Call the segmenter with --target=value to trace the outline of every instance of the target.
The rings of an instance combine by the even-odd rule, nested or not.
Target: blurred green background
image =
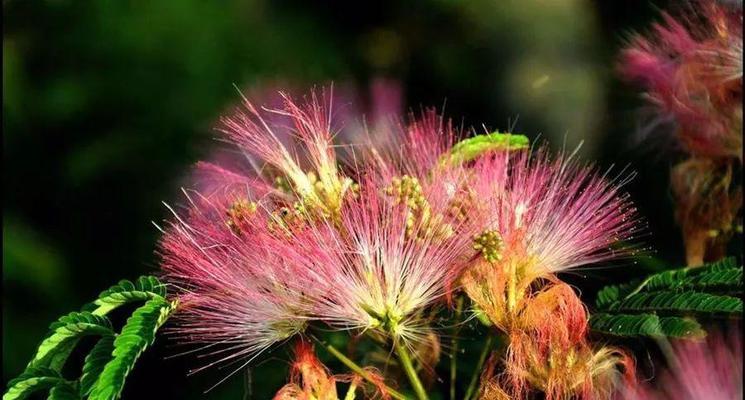
[[[81,305],[118,280],[156,271],[158,260],[153,254],[159,234],[150,221],[160,221],[169,214],[161,202],[179,203],[179,188],[195,161],[208,155],[214,145],[216,117],[239,98],[236,87],[245,90],[287,81],[300,88],[332,81],[338,86],[354,88],[362,104],[372,102],[374,83],[384,79],[401,90],[401,112],[423,106],[445,106],[445,113],[463,125],[515,131],[549,140],[554,147],[574,147],[583,139],[582,156],[604,167],[629,165],[640,174],[629,188],[650,226],[646,239],[659,259],[682,265],[682,248],[670,207],[667,173],[675,157],[647,144],[637,144],[639,95],[615,75],[616,54],[632,30],[644,29],[667,4],[659,1],[557,0],[432,0],[361,2],[337,1],[73,1],[3,0],[3,128],[5,195],[3,214],[3,383],[21,372],[51,320]],[[201,393],[229,371],[217,369],[185,379],[186,371],[200,362],[190,357],[163,359],[177,352],[167,340],[159,340],[135,370],[123,398],[149,398],[157,384],[167,398],[248,398],[247,374],[238,374],[207,395]],[[284,382],[285,351],[278,351],[266,358],[275,366],[253,376],[252,398],[266,398]],[[599,286],[620,272],[596,270],[581,275],[593,277]],[[623,269],[628,276],[644,269]]]

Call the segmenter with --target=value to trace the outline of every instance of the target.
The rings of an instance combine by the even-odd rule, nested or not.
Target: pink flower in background
[[[373,121],[381,121],[401,113],[403,109],[403,90],[400,82],[394,79],[381,77],[377,77],[372,80],[369,89],[370,104],[369,108]]]
[[[653,26],[652,32],[646,36],[637,35],[623,52],[621,70],[628,79],[641,82],[646,89],[647,98],[665,118],[671,118],[676,124],[676,133],[684,150],[694,155],[710,157],[727,157],[742,158],[742,68],[743,63],[742,34],[742,5],[729,5],[715,1],[696,1],[691,4],[691,11],[677,18],[665,13],[663,17],[664,22]]]
[[[674,122],[674,130],[678,144],[691,158],[674,166],[671,176],[671,184],[676,204],[676,218],[682,229],[688,266],[695,266],[722,258],[728,242],[737,229],[736,217],[741,207],[742,187],[733,177],[732,171],[741,166],[742,156],[742,81],[743,59],[742,36],[742,2],[693,1],[689,10],[675,17],[665,13],[663,22],[655,25],[648,36],[637,35],[622,55],[621,70],[628,79],[640,82],[646,90],[645,95],[662,119]]]
[[[737,329],[726,335],[717,332],[709,333],[707,338],[700,340],[679,340],[672,343],[663,343],[663,351],[666,355],[667,367],[656,372],[651,384],[628,388],[622,393],[621,397],[630,400],[697,400],[701,399],[714,400],[726,400],[743,399],[743,355],[741,330]]]

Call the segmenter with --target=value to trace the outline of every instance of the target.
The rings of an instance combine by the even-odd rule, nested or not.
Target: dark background
[[[643,273],[661,260],[671,265],[684,263],[680,235],[673,221],[667,175],[676,155],[651,142],[637,142],[639,92],[619,81],[614,70],[618,51],[633,30],[645,29],[667,2],[595,0],[384,1],[380,2],[230,1],[65,1],[7,0],[3,2],[3,129],[5,198],[3,212],[3,382],[20,373],[52,320],[81,306],[117,280],[154,272],[159,262],[153,253],[159,234],[150,221],[161,221],[169,214],[161,202],[180,203],[179,190],[193,162],[208,155],[214,144],[216,118],[239,98],[237,90],[271,86],[268,82],[291,82],[302,89],[325,81],[356,88],[363,100],[373,79],[386,78],[401,85],[405,109],[446,103],[445,113],[464,125],[504,130],[514,123],[515,131],[572,148],[585,139],[582,156],[603,167],[630,165],[639,175],[628,188],[650,226],[645,241],[654,254],[620,270],[592,269],[570,279],[586,294],[611,281]],[[200,364],[193,357],[163,358],[177,352],[165,337],[139,363],[125,391],[125,398],[151,398],[158,391],[167,398],[247,398],[246,374],[238,374],[205,396],[202,392],[229,372],[217,369],[185,379],[186,370]],[[277,350],[253,377],[253,398],[267,398],[285,381],[286,350]]]

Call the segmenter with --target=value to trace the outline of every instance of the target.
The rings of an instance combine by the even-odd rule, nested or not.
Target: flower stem
[[[455,326],[451,343],[450,373],[450,400],[455,400],[456,398],[457,361],[458,347],[459,341],[460,325]],[[463,297],[458,297],[456,301],[456,324],[460,324],[460,318],[463,306]]]
[[[375,379],[361,367],[333,346],[322,341],[314,337],[312,338],[316,341],[343,364],[352,371],[369,382],[380,387],[388,393],[393,398],[399,400],[408,400],[404,395]]]
[[[345,396],[344,400],[354,400],[355,396],[355,392],[357,387],[357,382],[354,378],[349,386],[349,387]]]
[[[475,393],[477,384],[478,384],[480,373],[482,369],[487,357],[491,351],[492,346],[494,341],[494,335],[490,333],[488,335],[480,356],[475,368],[473,375],[463,400],[469,400]]]
[[[399,340],[394,340],[394,349],[405,372],[419,400],[428,400],[428,396],[419,378],[405,345]]]

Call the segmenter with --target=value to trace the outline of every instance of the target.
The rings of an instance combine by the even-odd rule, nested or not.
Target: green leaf
[[[607,310],[608,307],[619,300],[622,296],[622,292],[625,294],[634,289],[628,289],[629,285],[613,285],[611,286],[607,286],[600,290],[597,295],[596,300],[596,305],[598,309],[603,310]]]
[[[641,292],[629,296],[622,300],[614,303],[607,307],[609,311],[632,312],[638,312],[653,311],[657,312],[704,313],[725,314],[742,313],[743,309],[742,299],[729,296],[722,296],[699,292]]]
[[[89,394],[94,384],[103,370],[106,364],[113,358],[114,340],[114,336],[107,336],[100,339],[93,348],[90,353],[86,356],[82,370],[82,375],[80,379],[80,393],[85,396]]]
[[[24,399],[35,392],[52,388],[60,384],[69,384],[56,370],[44,367],[29,367],[20,376],[8,382],[8,390],[3,396],[3,400],[15,400]]]
[[[691,318],[669,317],[660,317],[654,314],[610,314],[602,313],[593,315],[590,319],[590,326],[593,332],[625,337],[636,336],[663,337],[662,336],[681,338],[686,337],[701,337],[706,335],[698,322]]]
[[[79,392],[74,384],[68,383],[62,383],[55,386],[51,389],[47,400],[81,400],[82,398]]]
[[[167,319],[176,306],[175,302],[171,303],[161,297],[156,297],[149,300],[142,306],[135,311],[127,321],[120,334],[116,337],[112,354],[113,358],[105,365],[98,379],[94,384],[89,397],[92,400],[111,400],[119,398],[123,389],[126,378],[138,358],[145,349],[154,342],[156,333],[159,328]]]
[[[488,134],[475,136],[471,138],[465,139],[455,144],[449,153],[443,156],[440,161],[441,164],[458,164],[472,160],[488,152],[504,150],[515,150],[528,148],[529,144],[529,140],[526,136],[517,134],[507,134],[496,132]]]
[[[98,335],[105,336],[113,334],[110,322],[107,318],[100,316],[94,315],[88,312],[73,312],[60,318],[50,325],[50,331],[47,336],[38,347],[36,354],[29,364],[30,367],[47,367],[59,371],[63,366],[69,355],[81,338],[85,336]]]
[[[742,289],[742,268],[737,266],[735,258],[727,258],[718,262],[695,268],[686,268],[662,272],[651,276],[646,280],[644,290],[649,291],[673,289],[720,290],[735,290]]]
[[[642,281],[638,280],[625,284],[605,287],[598,293],[596,303],[597,307],[602,310],[606,310],[614,303],[638,293],[649,292],[674,291],[693,291],[722,294],[737,294],[742,292],[743,286],[743,268],[737,265],[735,257],[730,257],[717,262],[694,268],[685,268],[666,271],[652,275]]]
[[[141,301],[146,301],[156,298],[166,298],[166,286],[159,281],[156,277],[150,276],[142,276],[135,282],[124,280],[104,291],[99,295],[98,299],[84,307],[85,310],[97,315],[105,315],[117,308],[125,304]]]
[[[119,397],[126,377],[139,356],[155,339],[155,332],[166,320],[178,303],[166,300],[166,287],[156,277],[144,276],[133,282],[124,280],[100,294],[98,299],[84,307],[84,311],[71,313],[54,322],[50,327],[50,331],[39,346],[35,355],[24,373],[10,382],[4,400],[23,399],[35,391],[51,389],[47,398],[57,400],[79,399],[91,393],[91,398],[110,399]],[[83,336],[98,335],[103,336],[86,357],[80,381],[70,382],[60,376],[60,372],[70,354]],[[119,335],[115,335],[106,314],[122,305],[138,301],[146,302],[132,314]]]
[[[702,316],[728,315],[728,317],[741,316],[743,308],[741,298],[735,297],[742,294],[743,284],[743,269],[738,264],[735,258],[732,257],[698,267],[690,267],[664,271],[649,276],[642,280],[637,280],[624,284],[604,287],[597,295],[596,306],[602,313],[591,316],[590,325],[594,331],[621,336],[667,336],[676,337],[699,336],[705,333],[693,315]]]

